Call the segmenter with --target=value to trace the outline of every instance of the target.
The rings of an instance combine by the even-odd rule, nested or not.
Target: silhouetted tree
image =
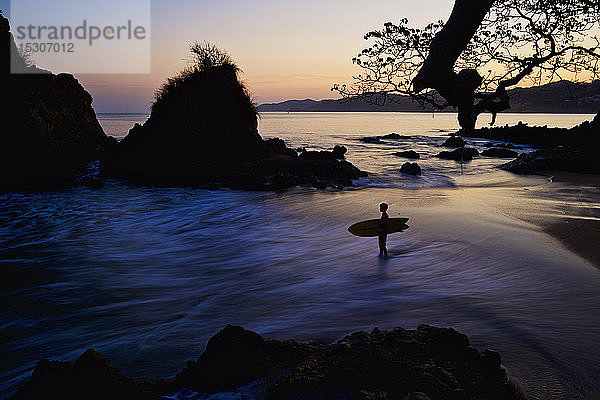
[[[332,88],[347,97],[360,95],[375,103],[390,100],[390,94],[408,95],[421,104],[428,104],[439,110],[452,106],[458,108],[460,125],[464,129],[473,129],[479,113],[492,112],[493,122],[497,113],[511,108],[506,90],[526,80],[531,86],[566,78],[583,81],[597,79],[600,73],[600,42],[596,34],[600,28],[600,6],[597,0],[456,0],[452,13],[447,23],[440,21],[421,28],[411,28],[405,18],[397,24],[387,22],[382,29],[366,33],[365,39],[374,41],[373,45],[363,51],[352,61],[364,71],[355,77],[352,85],[336,85]]]

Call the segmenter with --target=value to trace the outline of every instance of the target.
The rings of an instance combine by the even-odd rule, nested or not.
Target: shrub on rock
[[[258,131],[258,114],[247,89],[239,78],[240,70],[226,53],[209,44],[204,43],[191,46],[195,62],[179,74],[166,82],[157,93],[150,117],[143,125],[136,125],[109,156],[101,164],[101,170],[104,175],[132,180],[155,185],[214,185],[246,189],[268,190],[306,184],[317,187],[330,186],[336,187],[352,185],[352,180],[367,175],[343,159],[346,149],[340,146],[335,148],[333,152],[302,152],[300,156],[280,139],[263,140]]]

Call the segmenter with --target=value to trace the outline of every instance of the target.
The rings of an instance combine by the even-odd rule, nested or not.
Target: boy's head
[[[387,211],[389,207],[387,203],[381,203],[379,206],[380,212],[384,213],[385,212]]]

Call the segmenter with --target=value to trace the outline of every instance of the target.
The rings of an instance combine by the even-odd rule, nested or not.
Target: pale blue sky
[[[268,0],[249,1],[233,0],[152,0],[152,73],[148,75],[81,75],[77,76],[95,99],[94,106],[98,112],[127,112],[146,111],[151,103],[154,91],[164,79],[173,74],[185,63],[189,44],[194,41],[209,41],[228,51],[244,71],[243,78],[259,103],[295,98],[312,98],[319,99],[333,96],[329,89],[333,83],[349,81],[354,69],[350,59],[365,46],[364,33],[385,23],[407,17],[416,26],[440,19],[447,19],[454,0],[432,0],[424,1],[402,0],[306,0],[299,2]],[[0,0],[0,9],[9,10],[9,0]]]

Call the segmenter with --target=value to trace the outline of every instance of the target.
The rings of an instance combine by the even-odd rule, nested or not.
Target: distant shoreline
[[[279,113],[283,114],[292,113],[333,113],[331,114],[340,113],[386,113],[419,114],[444,113],[445,114],[457,114],[456,111],[395,111],[354,111],[350,110],[344,111],[343,110],[337,111],[305,111],[301,110],[287,111],[258,111],[262,113]],[[550,111],[542,112],[535,111],[521,112],[514,111],[512,112],[503,112],[499,114],[509,114],[513,115],[522,114],[542,115],[546,114],[553,115],[589,115],[593,116],[597,113],[587,111],[569,112]],[[492,115],[489,113],[483,113],[480,115]]]
[[[340,113],[387,113],[410,114],[429,114],[433,113],[456,114],[458,113],[454,110],[450,111],[387,111],[378,111],[374,110],[368,111],[354,111],[350,110],[344,111],[343,110],[337,111],[315,111],[309,110],[279,111],[262,111],[258,110],[262,113],[278,113],[282,114],[295,113],[333,113],[331,114]],[[502,112],[503,115],[508,114],[512,115],[521,114],[542,115],[546,114],[553,115],[588,115],[595,116],[595,112],[582,111],[570,112],[555,111],[541,112],[536,111],[522,112],[513,111],[509,112]],[[118,116],[137,115],[135,116],[143,115],[149,117],[150,113],[140,112],[125,113],[117,112],[97,112],[96,114],[100,116],[106,116],[113,115]],[[489,113],[484,113],[480,115],[489,115]]]
[[[536,87],[516,88],[507,91],[512,103],[509,111],[516,113],[537,113],[560,114],[564,113],[579,114],[596,114],[600,106],[600,81],[589,83],[575,83],[567,81],[560,81]],[[260,112],[280,111],[285,112],[433,112],[433,107],[420,105],[411,98],[404,95],[390,94],[386,96],[373,94],[374,98],[358,97],[318,100],[308,99],[289,100],[273,103],[265,103],[258,106]],[[437,111],[440,112],[455,112],[454,108],[447,111]]]

